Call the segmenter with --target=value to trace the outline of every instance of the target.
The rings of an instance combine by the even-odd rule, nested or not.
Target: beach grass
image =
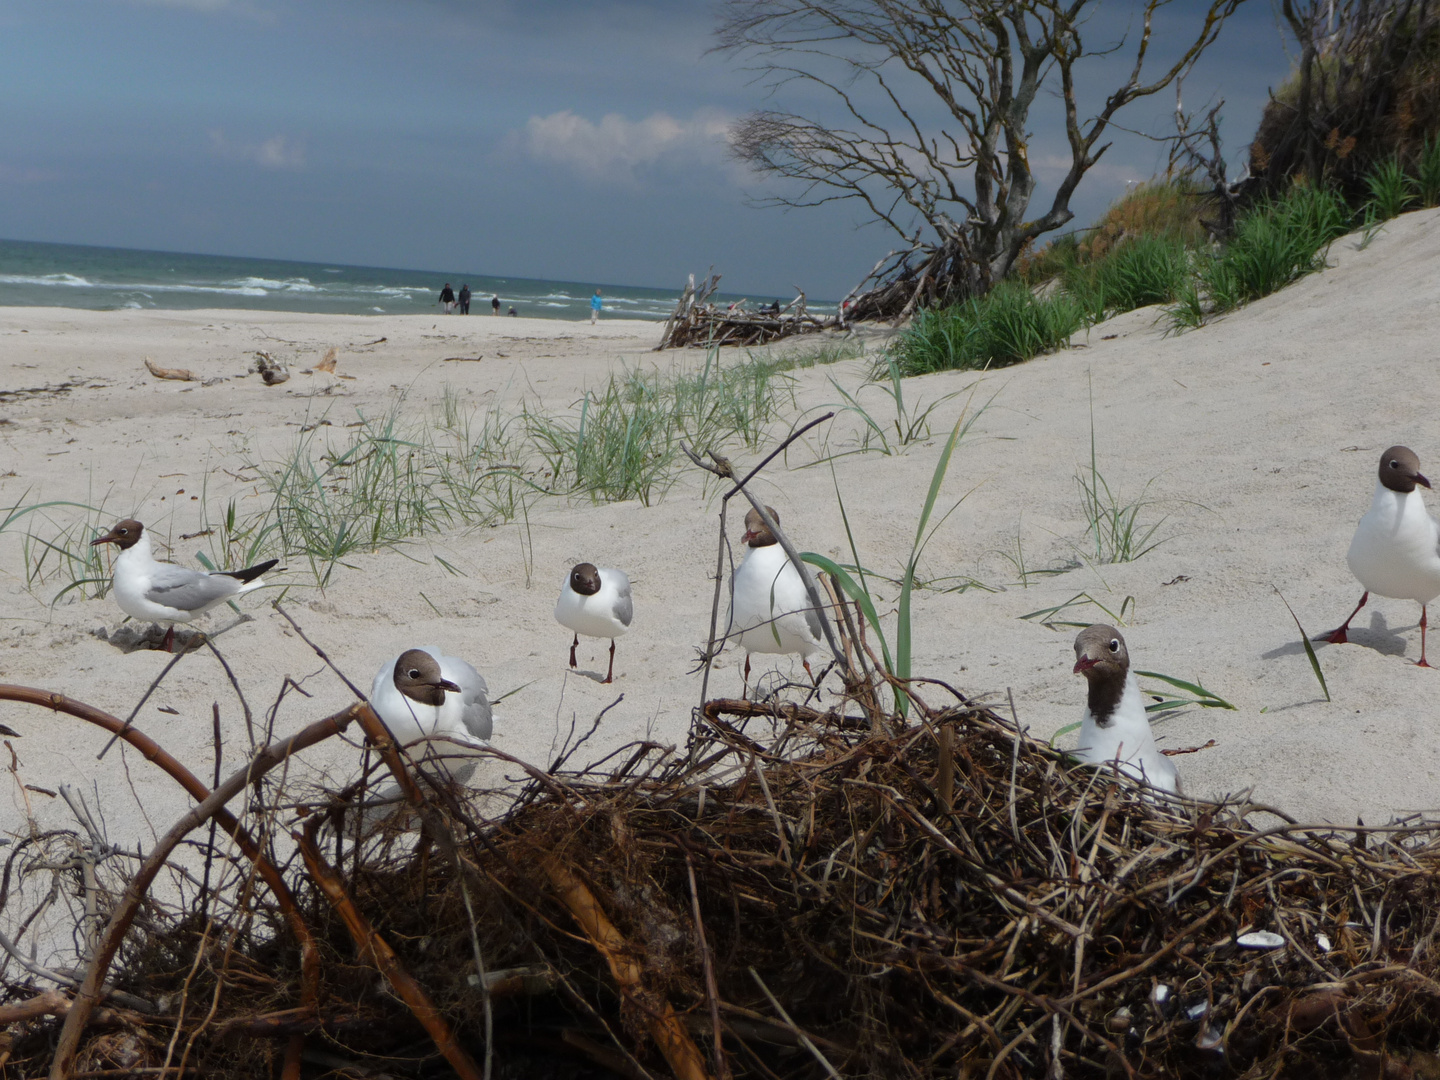
[[[1063,290],[1042,297],[1017,280],[1000,283],[984,297],[971,299],[953,307],[919,312],[890,350],[903,376],[946,370],[971,370],[1010,366],[1064,345],[1070,336],[1085,325],[1085,310],[1081,303]]]
[[[1363,179],[1370,198],[1363,209],[1366,216],[1370,221],[1387,221],[1399,215],[1415,203],[1420,201],[1419,182],[1407,174],[1397,156],[1392,156],[1372,166]]]
[[[1061,278],[1066,291],[1080,303],[1090,324],[1098,323],[1111,314],[1122,313],[1146,306],[1171,302],[1177,299],[1190,273],[1191,258],[1185,244],[1178,239],[1163,235],[1140,235],[1113,249],[1106,257],[1071,267]]]
[[[841,399],[834,407],[861,420],[858,446],[832,454],[828,452],[828,435],[825,452],[814,464],[852,453],[878,452],[887,456],[895,455],[916,443],[932,437],[931,419],[936,409],[957,395],[958,391],[928,402],[922,398],[906,399],[900,362],[892,355],[886,354],[875,365],[865,383],[849,390],[833,375],[827,380]],[[861,401],[862,392],[872,387],[889,398],[889,408],[872,411]]]
[[[972,395],[940,448],[918,519],[914,539],[904,566],[895,603],[894,650],[882,627],[877,602],[871,583],[884,577],[863,568],[838,478],[832,477],[853,563],[847,567],[826,556],[811,552],[800,553],[802,559],[829,574],[843,593],[858,605],[880,644],[886,669],[897,682],[891,683],[896,711],[903,716],[908,714],[909,700],[900,685],[910,678],[913,646],[912,596],[920,581],[919,566],[925,549],[938,531],[970,493],[962,495],[936,519],[935,511],[956,447],[993,400],[972,411],[973,391]]]
[[[758,356],[722,364],[720,350],[710,350],[701,365],[668,371],[629,369],[586,393],[572,410],[556,410],[529,399],[475,408],[449,388],[429,408],[412,408],[402,396],[380,415],[359,414],[349,423],[323,416],[305,425],[290,444],[271,459],[250,458],[240,471],[263,501],[262,509],[246,513],[240,499],[212,500],[208,470],[199,498],[200,528],[190,536],[206,543],[196,556],[213,567],[249,566],[268,557],[303,563],[316,585],[324,589],[355,556],[455,530],[529,520],[530,508],[541,498],[581,498],[594,503],[637,499],[647,505],[665,494],[680,474],[680,440],[721,448],[756,448],[795,402],[792,378],[772,359]],[[103,553],[88,543],[115,519],[103,504],[22,501],[0,513],[0,531],[21,529],[28,588],[60,587],[52,602],[76,592],[87,598],[104,596],[110,577]],[[82,517],[51,515],[58,510],[80,510]]]
[[[1440,205],[1440,136],[1425,139],[1416,163],[1416,190],[1422,205],[1428,208]]]
[[[1143,523],[1140,517],[1154,505],[1146,496],[1153,481],[1147,482],[1139,500],[1123,501],[1112,488],[1099,468],[1095,433],[1093,391],[1092,386],[1090,402],[1090,451],[1088,465],[1077,470],[1076,481],[1081,497],[1081,505],[1095,562],[1102,564],[1126,563],[1138,559],[1165,542],[1165,537],[1156,537],[1168,518],[1162,517],[1157,521]]]
[[[611,376],[603,386],[587,392],[572,413],[557,413],[524,406],[523,421],[529,447],[545,461],[547,482],[553,492],[584,496],[597,503],[636,498],[646,505],[663,496],[679,475],[680,441],[715,447],[757,447],[786,404],[794,405],[793,379],[765,360],[751,357],[738,363],[722,364],[719,349],[710,349],[701,368],[667,373],[634,370]]]
[[[1213,315],[1225,313],[1272,293],[1303,276],[1323,269],[1329,245],[1351,229],[1355,218],[1340,192],[1333,188],[1298,185],[1282,198],[1266,202],[1239,220],[1235,234],[1219,254],[1199,258],[1195,281],[1185,290],[1169,313],[1173,330],[1196,328]]]

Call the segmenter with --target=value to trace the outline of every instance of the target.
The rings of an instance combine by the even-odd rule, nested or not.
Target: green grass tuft
[[[1150,305],[1173,302],[1178,298],[1189,277],[1191,260],[1184,244],[1177,239],[1163,236],[1139,236],[1115,248],[1106,258],[1071,268],[1062,277],[1065,289],[1083,305],[1090,323],[1100,322],[1107,314],[1118,314]]]
[[[1323,268],[1329,244],[1350,230],[1354,217],[1338,190],[1298,185],[1285,197],[1263,204],[1241,219],[1234,235],[1220,254],[1204,258],[1199,262],[1196,291],[1182,291],[1176,306],[1169,311],[1172,329],[1187,329],[1201,324],[1205,317],[1229,311],[1272,293],[1303,276]]]
[[[1364,183],[1371,196],[1365,207],[1366,217],[1373,221],[1386,221],[1398,216],[1419,199],[1417,181],[1406,174],[1398,159],[1393,156],[1371,168],[1364,176]]]
[[[1087,321],[1081,303],[1062,291],[1049,296],[1038,296],[1021,282],[1002,282],[987,295],[950,308],[919,312],[896,342],[891,353],[904,376],[961,368],[967,370],[1009,366],[1062,346]]]

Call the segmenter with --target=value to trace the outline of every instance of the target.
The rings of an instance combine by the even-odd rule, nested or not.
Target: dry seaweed
[[[262,778],[240,818],[280,867],[321,956],[318,990],[305,994],[294,923],[223,835],[212,857],[235,868],[205,905],[151,903],[130,930],[112,978],[115,990],[156,1006],[149,1015],[108,1000],[84,1028],[69,1075],[153,1075],[166,1064],[209,1077],[272,1075],[296,1044],[296,1075],[476,1075],[488,1051],[495,1075],[860,1076],[1432,1076],[1440,998],[1434,943],[1440,924],[1440,843],[1428,822],[1353,829],[1302,825],[1265,806],[1168,801],[1104,770],[1078,769],[986,708],[938,684],[911,686],[918,724],[777,701],[714,700],[696,712],[688,747],[639,743],[582,770],[523,767],[507,811],[485,820],[473,811],[480,798],[391,764],[407,790],[377,827],[371,777],[341,791],[298,794]],[[57,1020],[72,1011],[70,996],[25,971],[7,980],[5,1075],[36,1076],[53,1065]],[[454,1040],[451,1063],[405,984],[413,984]],[[285,844],[289,822],[305,824],[308,871]],[[1275,935],[1276,948],[1244,948],[1260,930]],[[356,941],[367,934],[384,943],[386,961]],[[947,696],[947,706],[925,706],[919,694]],[[347,709],[369,729],[369,710]]]

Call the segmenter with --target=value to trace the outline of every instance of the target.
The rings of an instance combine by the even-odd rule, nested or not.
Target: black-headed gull
[[[444,740],[474,749],[487,748],[494,726],[486,681],[468,662],[442,654],[438,648],[428,646],[406,650],[380,668],[373,681],[370,704],[399,746],[406,747],[423,740]]]
[[[746,515],[742,541],[749,549],[733,576],[730,627],[726,637],[735,638],[746,652],[744,679],[748,687],[751,653],[774,654],[799,654],[807,674],[814,678],[808,662],[810,656],[822,651],[822,626],[801,576],[757,511],[752,508]],[[778,525],[780,515],[768,505],[765,510]]]
[[[1429,667],[1425,654],[1428,604],[1440,595],[1440,528],[1427,510],[1417,487],[1431,488],[1429,480],[1419,472],[1419,458],[1411,449],[1399,445],[1388,448],[1381,458],[1371,506],[1359,522],[1347,554],[1348,566],[1365,590],[1356,608],[1341,626],[1327,636],[1331,643],[1340,644],[1348,641],[1347,628],[1373,592],[1383,597],[1413,600],[1421,605],[1421,655],[1418,666]]]
[[[121,610],[136,619],[166,624],[165,649],[172,651],[174,624],[189,622],[216,605],[263,586],[261,575],[275,566],[278,560],[269,560],[246,569],[234,571],[200,571],[154,560],[149,534],[139,520],[127,519],[119,522],[106,533],[91,542],[91,547],[114,542],[121,550],[113,565],[112,591]]]
[[[1138,685],[1132,672],[1125,640],[1115,627],[1097,623],[1079,632],[1075,641],[1076,662],[1072,671],[1085,675],[1088,683],[1088,699],[1082,720],[1078,747],[1072,754],[1082,762],[1098,764],[1116,763],[1122,772],[1170,794],[1182,793],[1176,767],[1157,747]]]
[[[576,651],[580,635],[610,639],[609,664],[604,684],[612,683],[616,639],[629,631],[633,616],[633,602],[629,578],[622,570],[600,569],[588,562],[577,564],[567,575],[554,611],[556,620],[574,633],[569,658],[570,668],[577,667]]]

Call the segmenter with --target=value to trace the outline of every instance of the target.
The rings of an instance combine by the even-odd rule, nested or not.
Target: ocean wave
[[[322,287],[313,285],[307,278],[275,279],[251,276],[222,283],[226,286],[233,286],[243,288],[257,288],[270,291],[316,292],[321,291]]]
[[[154,284],[150,283],[121,285],[105,283],[97,283],[96,287],[125,291],[214,294],[235,296],[264,297],[269,295],[269,291],[259,287],[227,285],[172,284]]]
[[[83,277],[67,273],[57,273],[45,275],[34,275],[0,274],[0,284],[33,285],[49,286],[54,285],[70,287],[93,287],[92,282]]]
[[[347,288],[356,294],[367,295],[393,296],[407,298],[416,293],[427,294],[431,291],[428,287],[367,285],[352,285]],[[340,290],[336,288],[335,293],[339,294]]]

